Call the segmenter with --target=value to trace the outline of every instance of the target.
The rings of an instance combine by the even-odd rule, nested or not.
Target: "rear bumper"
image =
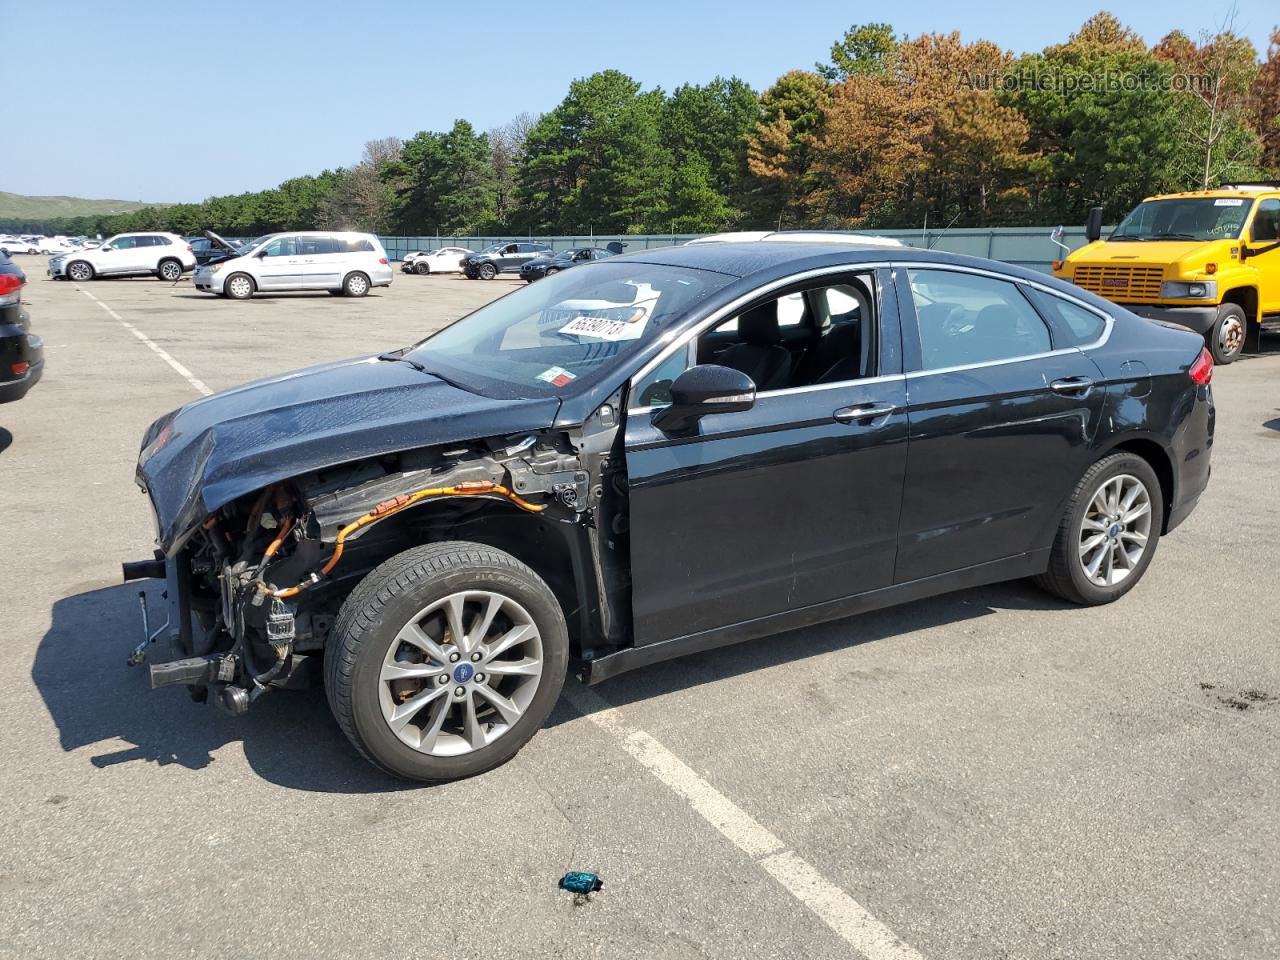
[[[1188,517],[1197,505],[1209,481],[1211,473],[1211,456],[1214,439],[1216,412],[1211,385],[1197,387],[1195,401],[1189,414],[1174,434],[1170,451],[1175,471],[1173,501],[1170,506],[1165,531],[1172,531]]]
[[[1121,303],[1120,305],[1134,314],[1150,319],[1181,325],[1202,334],[1210,330],[1217,319],[1217,305],[1168,307],[1145,304]]]
[[[45,362],[41,359],[32,363],[24,375],[16,380],[0,381],[0,404],[16,401],[23,398],[41,379]]]

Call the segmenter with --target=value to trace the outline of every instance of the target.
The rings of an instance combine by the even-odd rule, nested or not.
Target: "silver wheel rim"
[[[180,276],[180,270],[176,264],[172,263],[167,263],[161,266],[161,274],[164,279],[169,280],[173,280]]]
[[[368,283],[362,276],[356,276],[349,279],[348,284],[348,291],[352,294],[358,296],[362,295],[368,290]]]
[[[543,668],[543,647],[536,623],[524,607],[508,596],[484,590],[466,590],[441,598],[410,618],[389,645],[380,668],[378,691],[382,714],[391,732],[414,751],[440,757],[465,755],[493,743],[510,730],[528,708],[539,687]]]
[[[1079,561],[1086,578],[1094,585],[1104,587],[1115,586],[1128,578],[1140,563],[1148,548],[1151,523],[1151,503],[1149,491],[1144,483],[1133,475],[1123,474],[1106,480],[1095,492],[1089,503],[1081,527],[1078,548]]]
[[[237,298],[248,297],[252,290],[250,282],[246,278],[240,277],[234,277],[228,283],[228,287],[231,294]]]
[[[1221,352],[1225,355],[1234,354],[1242,348],[1245,334],[1245,328],[1243,323],[1238,317],[1230,316],[1223,321],[1219,334],[1219,345]]]
[[[492,279],[496,274],[496,270],[491,265],[487,265],[481,269],[481,276],[485,279]]]
[[[79,281],[87,280],[90,273],[89,269],[86,265],[77,263],[72,265],[69,272],[73,279]]]

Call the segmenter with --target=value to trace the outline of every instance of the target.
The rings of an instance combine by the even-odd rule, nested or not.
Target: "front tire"
[[[365,274],[358,272],[352,272],[344,278],[342,290],[345,295],[353,297],[363,297],[368,294],[371,286],[370,280]]]
[[[1086,605],[1111,603],[1132,589],[1143,576],[1153,557],[1162,531],[1164,506],[1160,483],[1149,463],[1135,454],[1120,452],[1104,457],[1089,468],[1079,482],[1065,510],[1052,550],[1049,569],[1035,580],[1041,587],[1069,602]]]
[[[158,264],[157,273],[160,279],[171,282],[177,282],[181,277],[183,273],[183,269],[181,263],[176,260],[168,259],[162,261]]]
[[[74,261],[66,267],[66,275],[72,280],[78,282],[86,282],[90,280],[94,277],[94,268],[88,263],[84,261]]]
[[[1214,324],[1206,334],[1206,341],[1215,363],[1222,365],[1232,363],[1239,357],[1243,350],[1248,330],[1248,321],[1243,308],[1236,304],[1229,304],[1219,306]]]
[[[478,272],[481,279],[488,281],[492,280],[496,277],[498,272],[496,267],[491,263],[486,263],[481,265]]]
[[[227,278],[223,286],[224,293],[233,300],[246,300],[252,297],[255,290],[254,282],[249,275],[242,273],[236,273]]]
[[[426,275],[430,273],[430,269],[429,265],[423,262],[419,262],[414,265],[414,272],[419,275]]]
[[[534,571],[505,552],[477,543],[445,542],[412,548],[388,560],[366,576],[342,605],[326,655],[326,689],[332,711],[346,735],[366,759],[391,775],[422,782],[439,782],[477,775],[505,763],[540,729],[559,697],[567,668],[569,645],[563,613],[552,591]]]

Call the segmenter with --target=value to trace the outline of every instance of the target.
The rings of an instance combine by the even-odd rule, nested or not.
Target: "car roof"
[[[1280,194],[1280,188],[1257,184],[1241,184],[1239,185],[1225,185],[1214,189],[1155,195],[1144,198],[1143,202],[1161,200],[1192,198],[1255,198],[1266,195]]]
[[[820,242],[824,243],[857,244],[896,247],[904,246],[898,239],[873,234],[844,231],[804,230],[790,230],[786,231],[742,231],[713,234],[689,240],[686,245],[695,245],[732,242],[754,242],[775,241],[805,243]]]

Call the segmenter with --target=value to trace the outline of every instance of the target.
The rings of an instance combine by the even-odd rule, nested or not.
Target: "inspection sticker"
[[[1214,206],[1241,206],[1244,202],[1243,198],[1220,198],[1215,200]]]
[[[570,383],[576,376],[565,369],[557,366],[553,366],[539,374],[536,379],[547,382],[556,387],[563,387]]]
[[[613,342],[638,339],[642,336],[647,320],[647,311],[638,308],[630,319],[622,320],[583,316],[576,317],[558,331],[560,334],[578,336]]]

